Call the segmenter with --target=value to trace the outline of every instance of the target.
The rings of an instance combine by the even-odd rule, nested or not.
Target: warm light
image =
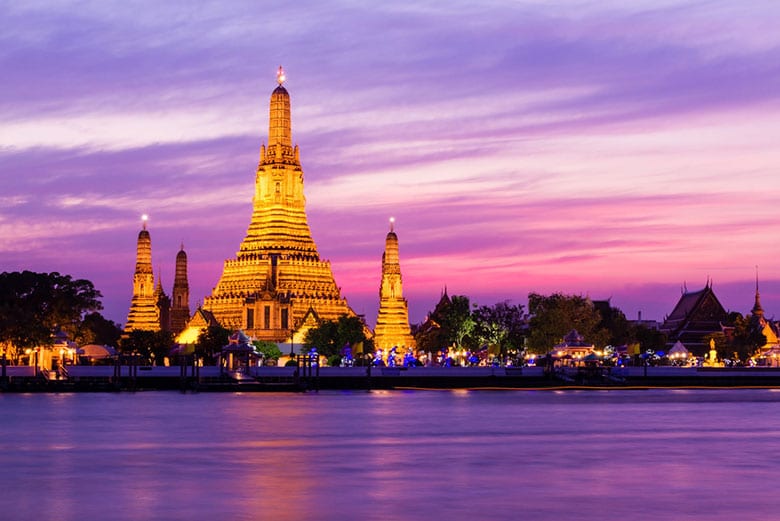
[[[277,81],[280,86],[286,81],[286,76],[283,69],[281,65],[280,65],[277,72]]]

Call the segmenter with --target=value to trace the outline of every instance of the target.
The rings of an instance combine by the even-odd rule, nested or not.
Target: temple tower
[[[756,268],[755,298],[754,305],[751,311],[753,317],[754,317],[758,320],[764,320],[764,311],[761,305],[760,298],[759,287],[758,272],[758,268]]]
[[[170,321],[171,299],[165,292],[163,288],[161,277],[158,275],[158,281],[154,293],[159,326],[160,329],[164,331],[171,331]]]
[[[182,244],[176,258],[175,278],[172,293],[172,302],[170,315],[171,331],[176,335],[184,330],[190,317],[189,300],[189,289],[187,271],[187,256]]]
[[[292,145],[289,94],[283,85],[285,78],[281,66],[277,76],[277,86],[271,94],[268,146],[261,146],[260,159],[255,175],[252,218],[246,235],[234,259],[226,260],[220,280],[210,295],[204,299],[203,308],[211,312],[225,328],[242,328],[247,334],[261,339],[280,342],[285,341],[294,333],[296,341],[302,341],[304,318],[314,316],[320,319],[336,319],[343,314],[354,315],[336,284],[328,261],[321,261],[307,222],[303,189],[304,176],[299,159],[298,147]]]
[[[393,228],[394,218],[390,219],[390,230],[386,237],[385,249],[382,259],[382,278],[380,288],[380,305],[374,335],[374,341],[376,348],[385,350],[393,347],[406,348],[415,348],[415,343],[410,331],[408,316],[408,305],[402,294],[402,281],[399,258],[398,238]]]
[[[133,295],[127,321],[124,329],[126,333],[135,330],[143,330],[160,331],[160,324],[157,303],[158,295],[155,289],[151,253],[151,240],[146,224],[147,216],[143,215],[143,228],[139,233],[137,243],[137,256],[133,284]]]

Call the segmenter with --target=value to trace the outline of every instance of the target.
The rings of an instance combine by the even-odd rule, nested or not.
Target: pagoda
[[[165,297],[160,284],[155,289],[151,251],[151,238],[146,223],[148,217],[144,214],[142,229],[138,234],[136,263],[133,281],[133,294],[130,308],[124,332],[128,333],[134,330],[141,330],[160,331],[161,327],[160,316],[160,310],[157,302]]]
[[[187,256],[182,243],[176,258],[174,283],[172,293],[172,303],[170,313],[170,317],[171,331],[176,335],[185,329],[190,318],[189,297],[189,288],[187,272]]]
[[[408,315],[408,304],[402,293],[402,281],[399,257],[398,237],[393,229],[394,218],[390,218],[390,230],[386,237],[385,249],[382,259],[382,278],[380,286],[380,303],[376,325],[374,332],[374,342],[377,349],[387,350],[394,347],[413,349],[416,345],[410,330]]]
[[[226,260],[220,280],[210,295],[204,299],[203,308],[211,312],[223,327],[243,330],[249,335],[259,339],[277,342],[287,341],[293,335],[296,342],[302,341],[306,330],[320,320],[334,320],[344,314],[354,316],[335,281],[329,262],[321,259],[311,235],[305,210],[304,177],[299,158],[298,146],[293,146],[291,137],[290,96],[284,85],[285,77],[281,66],[277,76],[277,86],[271,94],[268,145],[261,145],[259,164],[256,171],[251,222],[235,258]]]

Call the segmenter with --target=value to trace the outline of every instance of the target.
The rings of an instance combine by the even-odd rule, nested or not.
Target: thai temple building
[[[374,341],[376,348],[386,350],[394,347],[414,349],[415,345],[414,339],[411,334],[408,317],[408,305],[402,294],[402,279],[399,258],[398,238],[393,228],[394,218],[390,219],[390,230],[386,237],[385,250],[382,257],[382,278],[379,291],[380,303],[376,325],[374,332]]]
[[[152,265],[151,236],[147,228],[147,216],[143,215],[143,228],[138,234],[136,264],[133,282],[133,294],[127,321],[124,328],[125,333],[137,330],[160,331],[172,331],[177,334],[184,329],[189,319],[189,287],[187,279],[187,259],[183,246],[176,259],[176,273],[173,291],[173,301],[164,291],[161,277],[159,275],[155,286]]]
[[[766,339],[765,344],[759,347],[759,356],[771,359],[772,365],[780,365],[780,349],[779,332],[776,324],[766,319],[764,311],[761,305],[757,275],[756,280],[756,286],[754,306],[751,311],[750,321],[751,321],[750,327],[764,335]]]
[[[203,329],[220,325],[212,313],[203,309],[198,307],[188,322],[184,330],[181,331],[176,338],[177,344],[193,344],[197,343],[200,334]]]
[[[163,331],[171,331],[171,317],[170,313],[171,309],[171,299],[165,292],[162,285],[162,279],[158,274],[158,281],[154,293],[159,323],[159,329]]]
[[[705,355],[710,349],[704,337],[710,334],[723,332],[723,328],[728,319],[728,314],[719,301],[712,288],[712,284],[709,280],[703,289],[691,292],[684,290],[677,304],[671,314],[667,316],[659,330],[666,334],[669,349],[679,341],[691,352],[699,356]]]
[[[268,145],[261,146],[259,163],[256,171],[251,222],[235,258],[226,260],[220,279],[210,295],[204,299],[203,308],[211,312],[223,327],[242,330],[253,338],[277,342],[288,342],[292,334],[294,342],[301,342],[307,330],[319,320],[334,320],[344,314],[355,316],[336,284],[329,262],[321,259],[311,235],[305,210],[304,177],[300,162],[298,145],[293,147],[291,133],[291,107],[289,94],[283,85],[285,78],[281,66],[277,76],[277,86],[271,95]]]
[[[127,321],[124,328],[125,334],[135,330],[161,331],[161,314],[157,302],[165,297],[160,283],[155,289],[153,271],[152,267],[151,240],[146,222],[148,217],[143,216],[143,226],[138,236],[137,243],[137,253],[135,270],[133,280],[133,295]]]
[[[170,313],[170,327],[172,332],[176,335],[185,329],[190,318],[189,297],[189,288],[187,272],[187,256],[182,243],[182,245],[176,257],[176,262],[174,283],[172,293],[172,301]]]

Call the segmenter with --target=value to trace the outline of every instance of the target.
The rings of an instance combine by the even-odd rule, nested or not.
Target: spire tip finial
[[[277,72],[277,83],[278,83],[280,87],[286,80],[286,76],[283,67],[280,65]]]
[[[147,214],[143,214],[141,217],[142,221],[143,230],[146,230],[147,228],[148,215]]]
[[[390,217],[389,219],[390,227],[390,232],[393,232],[394,230],[394,225],[395,219],[394,217]]]

